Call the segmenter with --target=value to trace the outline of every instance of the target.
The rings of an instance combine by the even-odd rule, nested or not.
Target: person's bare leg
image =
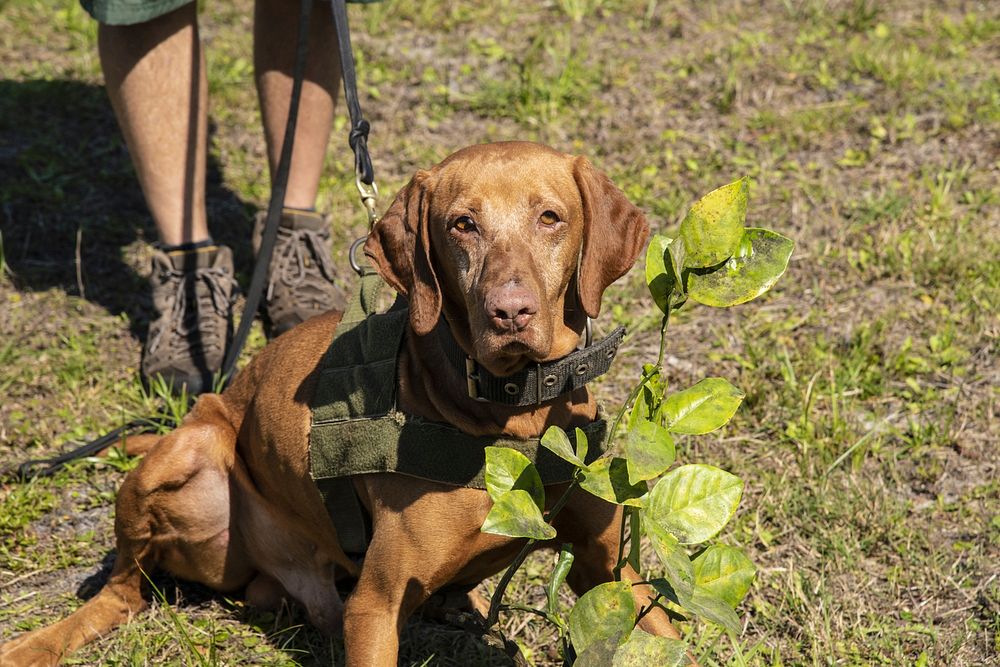
[[[197,28],[196,4],[192,3],[145,23],[126,26],[99,25],[99,53],[109,95],[132,158],[142,189],[162,243],[170,245],[209,239],[205,208],[205,185],[207,118],[207,88],[204,59]]]
[[[302,91],[289,180],[285,201],[285,207],[308,209],[314,208],[330,134],[331,125],[340,77],[340,71],[330,7],[328,3],[318,2],[313,7],[310,19],[309,49]],[[273,180],[280,156],[288,111],[298,31],[299,3],[295,0],[257,0],[255,7],[254,40],[255,75],[267,145],[270,171]]]

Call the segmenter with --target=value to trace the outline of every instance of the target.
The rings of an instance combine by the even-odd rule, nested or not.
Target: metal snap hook
[[[363,270],[356,257],[357,249],[364,244],[368,237],[361,237],[354,241],[350,247],[348,259],[351,267],[357,274],[361,275],[363,274]]]

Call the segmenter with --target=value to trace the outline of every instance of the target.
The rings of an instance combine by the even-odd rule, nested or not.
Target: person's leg
[[[340,70],[330,6],[325,2],[315,2],[309,24],[309,49],[303,85],[285,207],[311,210],[315,205],[319,183],[330,135],[331,124],[340,78]],[[280,156],[288,110],[298,32],[299,2],[295,0],[257,0],[255,7],[254,40],[255,75],[267,145],[270,171],[273,179]]]
[[[205,240],[209,237],[205,208],[205,182],[207,127],[207,88],[204,59],[197,28],[196,3],[192,3],[157,18],[133,25],[100,25],[98,34],[99,54],[108,92],[132,158],[142,189],[162,243],[169,246]]]
[[[330,250],[330,222],[314,210],[327,147],[340,77],[340,67],[330,6],[325,2],[315,2],[309,20],[309,46],[300,101],[288,186],[274,253],[269,268],[269,281],[264,308],[268,336],[278,335],[308,318],[332,309],[344,309],[344,295],[335,282],[336,272]],[[300,5],[299,0],[257,0],[255,6],[254,47],[255,75],[267,145],[270,172],[273,180],[280,159],[292,87]],[[255,223],[254,246],[258,248],[265,217],[262,212]]]
[[[106,86],[161,243],[153,252],[151,284],[155,316],[149,325],[140,369],[145,380],[160,376],[177,391],[184,386],[192,395],[211,389],[214,375],[221,367],[232,329],[233,269],[230,249],[212,244],[206,222],[205,189],[207,138],[207,88],[204,59],[198,33],[196,5],[194,1],[158,17],[124,25],[99,25],[99,52]]]

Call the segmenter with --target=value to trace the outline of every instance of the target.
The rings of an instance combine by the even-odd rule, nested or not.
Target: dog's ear
[[[594,319],[599,314],[602,296],[606,288],[630,269],[643,249],[649,233],[649,225],[643,213],[602,173],[595,169],[586,158],[578,157],[574,164],[574,176],[583,203],[584,231],[582,254],[577,282],[579,301],[585,313]]]
[[[411,327],[419,335],[425,335],[433,329],[440,317],[442,296],[431,258],[429,222],[430,190],[427,184],[429,172],[421,171],[416,173],[407,186],[400,191],[383,217],[376,224],[370,233],[364,247],[365,254],[369,257],[382,277],[396,290],[407,297],[409,302]]]

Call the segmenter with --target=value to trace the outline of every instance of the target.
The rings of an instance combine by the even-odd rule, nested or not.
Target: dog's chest
[[[572,467],[540,446],[538,439],[524,440],[501,436],[471,436],[447,424],[427,421],[398,411],[396,401],[398,358],[408,320],[408,310],[397,308],[384,313],[373,314],[354,322],[345,322],[321,360],[316,388],[311,404],[310,473],[326,499],[324,488],[333,480],[360,474],[393,472],[451,485],[484,489],[485,446],[501,446],[515,448],[535,463],[545,483],[567,482],[572,478]],[[603,442],[604,421],[596,421],[586,429],[591,442]]]

